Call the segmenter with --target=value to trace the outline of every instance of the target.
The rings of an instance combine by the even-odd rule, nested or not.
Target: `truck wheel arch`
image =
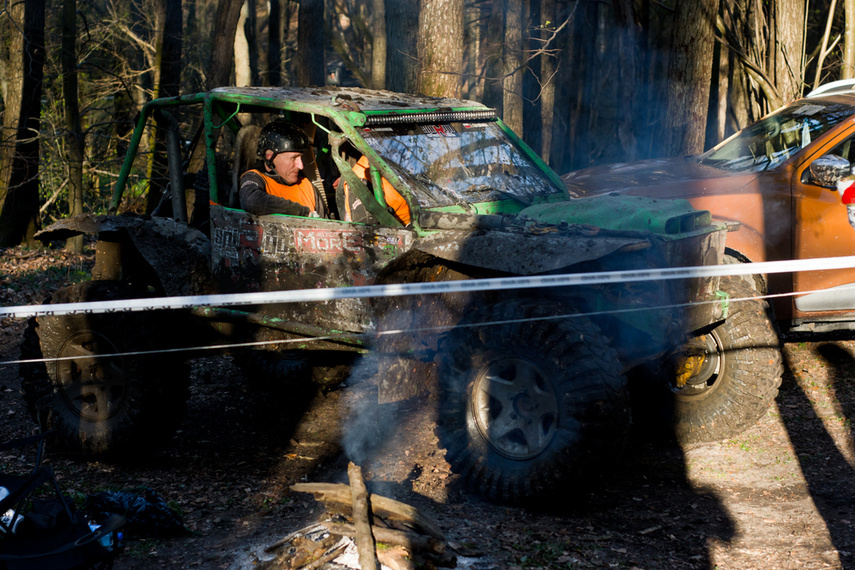
[[[185,224],[172,219],[141,216],[99,216],[88,214],[58,221],[34,236],[43,242],[67,239],[76,235],[84,234],[97,236],[96,257],[93,278],[99,280],[121,280],[141,282],[156,289],[157,294],[171,296],[203,294],[211,292],[212,274],[210,267],[211,242],[205,234]]]

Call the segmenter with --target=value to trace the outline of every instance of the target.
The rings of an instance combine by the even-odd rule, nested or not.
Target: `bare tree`
[[[718,11],[718,0],[699,0],[692,2],[677,2],[673,27],[671,60],[668,76],[667,120],[663,152],[670,155],[699,153],[703,150],[715,38],[714,34],[716,18]]]
[[[540,75],[542,87],[541,106],[541,123],[540,128],[541,136],[540,155],[545,161],[549,161],[551,153],[555,105],[555,77],[557,70],[557,60],[555,56],[543,52],[540,57]],[[540,27],[542,32],[554,29],[556,21],[556,11],[555,0],[541,0]],[[541,38],[545,39],[545,34],[541,33]]]
[[[65,113],[67,156],[69,179],[69,211],[72,216],[83,215],[83,177],[84,139],[81,127],[79,103],[76,38],[77,4],[76,0],[63,0],[62,13],[62,29],[61,58],[63,82],[63,94]],[[66,247],[74,252],[83,253],[83,236],[75,236],[66,241]]]
[[[372,48],[372,62],[371,75],[372,87],[375,89],[384,89],[386,85],[387,36],[386,31],[385,0],[372,0],[373,35]]]
[[[23,46],[20,59],[20,86],[11,87],[21,92],[16,133],[8,178],[4,177],[5,184],[0,187],[0,246],[13,246],[25,241],[34,245],[33,235],[38,226],[38,198],[39,180],[38,171],[40,140],[40,114],[45,55],[44,35],[45,23],[45,0],[27,0],[23,10]],[[0,173],[5,169],[0,163]]]
[[[324,84],[325,72],[325,63],[323,45],[323,0],[300,0],[298,19],[296,65],[296,77],[299,86],[319,86]]]
[[[855,0],[844,0],[845,20],[845,29],[843,47],[843,58],[840,72],[841,78],[851,78],[855,77]]]
[[[215,27],[217,34],[217,41],[214,42],[211,57],[210,71],[207,87],[210,89],[228,84],[231,73],[234,51],[234,40],[243,0],[218,0]]]
[[[182,37],[182,0],[158,0],[156,23],[155,79],[156,83],[155,97],[170,97],[179,95],[180,79],[180,68]],[[158,119],[155,140],[155,147],[148,176],[150,187],[146,204],[146,212],[151,213],[158,205],[167,180],[166,140],[166,126]]]
[[[504,0],[491,2],[484,10],[489,10],[489,17],[487,25],[487,30],[483,37],[482,47],[479,51],[484,59],[482,74],[484,78],[483,97],[483,103],[502,111],[503,99],[502,80],[503,76],[502,72],[504,59],[504,39],[505,17]]]
[[[772,8],[770,38],[768,42],[768,49],[772,60],[766,71],[774,75],[776,87],[783,103],[787,103],[801,97],[804,80],[804,68],[803,57],[805,36],[806,0],[781,0],[769,4]],[[850,4],[855,8],[855,0],[846,0],[848,17]]]
[[[280,0],[269,0],[269,5],[267,45],[267,69],[264,76],[266,80],[266,85],[277,86],[281,84],[281,54],[282,46],[281,25]]]
[[[503,92],[503,121],[519,136],[523,136],[523,78],[524,70],[522,62],[523,32],[523,0],[505,0],[505,14],[503,76],[502,84]]]
[[[417,88],[418,67],[417,62],[417,35],[412,32],[417,28],[420,8],[418,0],[401,1],[393,0],[386,5],[387,59],[386,85],[390,90],[409,93],[416,92]]]
[[[252,84],[252,76],[250,60],[250,41],[247,33],[250,8],[249,0],[245,0],[241,9],[235,36],[234,48],[235,70],[235,80],[234,84],[237,86],[248,86]]]
[[[463,0],[422,0],[419,17],[418,52],[421,69],[418,82],[418,91],[426,95],[456,97],[460,95],[460,86],[463,67],[463,39],[464,35]]]

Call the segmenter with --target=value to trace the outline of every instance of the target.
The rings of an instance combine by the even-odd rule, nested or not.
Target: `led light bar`
[[[439,111],[423,113],[379,115],[367,115],[365,126],[374,126],[411,123],[442,123],[475,121],[496,120],[496,111],[493,109],[481,109],[477,110],[455,111]]]

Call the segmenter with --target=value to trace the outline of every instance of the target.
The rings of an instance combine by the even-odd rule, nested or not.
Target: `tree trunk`
[[[371,80],[373,89],[385,89],[386,85],[387,36],[386,33],[386,22],[384,0],[372,0],[373,14],[372,13],[373,22],[372,63]]]
[[[24,42],[22,31],[24,18],[24,2],[19,2],[11,5],[9,9],[8,18],[0,18],[3,34],[8,35],[9,47],[1,52],[4,57],[1,80],[3,85],[2,97],[5,108],[2,117],[3,121],[1,134],[0,159],[0,213],[8,191],[15,150],[22,101],[23,61],[22,57]]]
[[[774,3],[775,9],[775,18],[771,24],[775,30],[775,41],[769,45],[774,47],[774,67],[770,67],[766,72],[773,74],[782,103],[786,104],[801,97],[804,71],[803,66],[804,30],[806,13],[805,8],[805,0],[787,0]],[[846,10],[847,22],[850,18],[850,5],[855,7],[855,0],[846,0]]]
[[[841,63],[840,77],[842,79],[855,77],[855,0],[845,0],[844,4],[845,16],[845,23],[843,60]]]
[[[63,0],[62,13],[61,63],[63,78],[63,95],[65,111],[67,157],[69,180],[69,212],[71,216],[83,215],[83,164],[84,142],[79,112],[76,37],[77,0]],[[83,253],[83,235],[68,238],[65,248],[78,253]]]
[[[696,154],[703,150],[710,88],[712,61],[715,39],[714,34],[716,17],[718,10],[718,0],[699,0],[692,2],[677,2],[672,35],[672,59],[669,67],[666,128],[662,152],[667,155]]]
[[[484,45],[481,50],[484,55],[484,72],[485,78],[483,92],[483,102],[488,106],[496,108],[500,113],[502,109],[503,98],[502,85],[502,72],[504,47],[503,32],[505,25],[505,18],[504,1],[497,1],[490,4],[490,16],[487,26],[487,32],[484,38]]]
[[[217,14],[214,28],[217,32],[217,41],[214,42],[211,56],[210,73],[207,88],[211,89],[229,84],[234,54],[234,40],[243,0],[219,0],[217,8]]]
[[[250,73],[250,85],[260,85],[259,68],[258,31],[257,5],[254,0],[247,0],[248,10],[247,20],[244,26],[244,31],[248,46],[248,50]]]
[[[45,52],[44,40],[45,18],[45,0],[27,0],[24,7],[22,66],[22,77],[20,107],[13,154],[7,186],[0,188],[0,247],[13,246],[24,242],[35,246],[33,236],[38,225],[39,205],[39,185],[38,170],[40,145],[39,139],[41,102]]]
[[[164,22],[162,39],[160,43],[161,54],[158,58],[160,70],[160,80],[157,92],[157,97],[171,97],[179,95],[181,71],[182,41],[182,0],[165,0],[166,17]]]
[[[705,144],[705,148],[710,148],[724,139],[726,123],[728,102],[727,92],[729,87],[730,73],[728,63],[728,50],[717,43],[714,52],[713,66]]]
[[[280,4],[279,0],[269,0],[268,34],[267,57],[266,85],[277,86],[281,84],[281,49],[282,45],[281,34],[281,21]]]
[[[422,0],[419,16],[418,54],[421,67],[418,83],[418,92],[432,96],[459,97],[460,93],[461,76],[463,68],[463,39],[464,35],[463,0]]]
[[[402,1],[398,0],[392,0],[386,6],[386,20],[387,46],[392,46],[387,51],[387,67],[386,80],[387,88],[395,92],[413,93],[417,92],[418,71],[417,58],[417,35],[412,32],[418,27],[419,17],[419,0]]]
[[[551,154],[549,158],[550,165],[560,173],[564,173],[571,169],[570,151],[574,145],[569,128],[572,117],[573,109],[571,102],[574,83],[572,79],[575,75],[575,70],[573,65],[575,61],[572,29],[574,23],[572,19],[559,35],[555,47],[559,49],[557,65],[557,74],[554,82],[556,91],[555,96],[556,101],[551,130],[551,138],[557,143],[552,145]],[[571,17],[570,7],[559,5],[557,7],[558,22],[562,22]],[[576,18],[574,12],[572,18]]]
[[[325,70],[323,24],[323,0],[300,0],[298,19],[296,64],[296,77],[298,86],[323,86],[325,81]]]
[[[505,43],[503,66],[503,120],[518,136],[523,137],[523,97],[522,40],[522,24],[523,0],[506,0],[506,10],[504,35]]]
[[[179,95],[180,81],[180,69],[182,38],[182,0],[161,0],[158,5],[158,36],[156,42],[155,70],[156,84],[155,97],[171,97]],[[166,137],[165,127],[158,122],[155,137],[155,144],[149,178],[149,191],[146,203],[146,213],[150,214],[157,207],[167,183],[168,178],[165,141]]]
[[[640,154],[638,131],[641,123],[639,119],[641,115],[639,101],[642,96],[637,87],[644,84],[640,81],[638,54],[640,53],[639,29],[633,0],[617,0],[613,3],[614,17],[613,24],[615,28],[613,34],[615,43],[612,48],[616,55],[618,82],[614,93],[620,93],[617,97],[616,136],[620,152],[619,159],[632,161],[638,159]]]
[[[522,132],[525,136],[525,140],[536,154],[540,154],[542,149],[541,130],[541,97],[543,84],[540,74],[540,62],[533,55],[541,47],[535,35],[540,21],[540,0],[523,0],[521,22],[525,23],[521,31],[522,47],[520,57],[523,67],[520,71],[522,76],[522,112],[523,122]]]
[[[237,24],[234,45],[235,75],[235,86],[241,87],[251,85],[251,72],[249,44],[246,32],[248,17],[250,11],[249,0],[245,0],[242,6],[239,19]]]
[[[549,162],[552,150],[552,136],[554,119],[557,65],[556,64],[556,57],[543,53],[540,57],[540,74],[543,85],[541,97],[541,150],[540,154],[544,161]],[[548,32],[540,34],[544,37],[557,27],[555,0],[541,0],[540,26]]]

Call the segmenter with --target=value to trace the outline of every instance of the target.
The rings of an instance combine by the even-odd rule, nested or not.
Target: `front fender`
[[[171,296],[204,294],[212,292],[212,273],[210,267],[211,244],[207,236],[184,223],[167,218],[127,215],[99,215],[87,214],[59,220],[36,234],[36,238],[44,242],[64,239],[83,234],[96,235],[98,240],[121,245],[121,266],[117,271],[125,276],[142,274],[141,268],[129,266],[140,259],[131,252],[137,252],[156,275],[165,294]],[[103,255],[100,251],[96,254],[96,267],[99,263],[97,255]]]

